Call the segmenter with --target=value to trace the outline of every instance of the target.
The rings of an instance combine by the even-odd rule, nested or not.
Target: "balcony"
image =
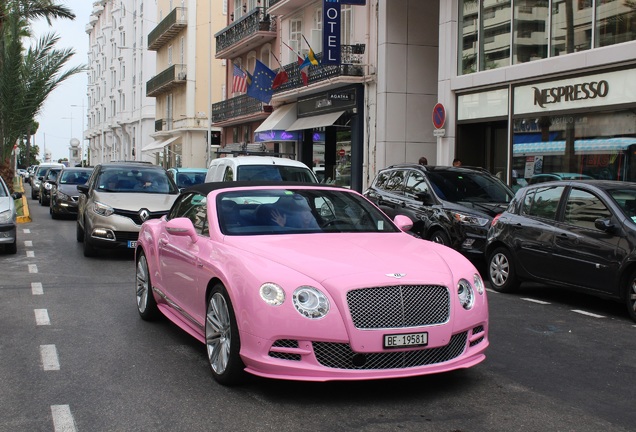
[[[148,50],[157,51],[183,29],[187,26],[187,8],[180,7],[176,7],[148,34]]]
[[[310,84],[342,77],[364,77],[365,73],[365,66],[363,58],[365,51],[365,44],[359,44],[355,45],[341,45],[341,65],[310,66],[308,83]],[[292,63],[284,66],[289,78],[287,82],[274,90],[274,96],[283,92],[304,87],[298,63]],[[322,52],[315,55],[319,62],[322,60]]]
[[[272,15],[279,16],[284,16],[294,12],[302,8],[307,5],[307,0],[270,0],[268,12]]]
[[[172,89],[173,88],[186,83],[187,75],[187,69],[186,65],[180,64],[176,64],[169,67],[152,78],[146,83],[146,96],[151,97],[155,97]]]
[[[219,126],[228,126],[240,123],[246,120],[255,120],[267,117],[271,111],[271,106],[267,106],[258,100],[246,95],[241,95],[236,97],[219,102],[212,105],[212,123],[216,124],[223,123]]]
[[[252,10],[249,14],[244,16],[216,34],[215,33],[216,45],[216,59],[230,59],[235,58],[262,45],[275,39],[277,35],[275,19],[270,19],[270,15],[265,13],[265,8],[259,7]]]

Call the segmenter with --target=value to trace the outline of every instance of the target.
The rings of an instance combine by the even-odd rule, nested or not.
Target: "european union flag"
[[[257,59],[251,82],[248,86],[247,91],[247,95],[266,103],[270,102],[273,92],[273,83],[276,73],[270,69]]]

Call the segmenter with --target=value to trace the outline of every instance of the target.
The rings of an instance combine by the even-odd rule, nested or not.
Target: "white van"
[[[35,200],[39,198],[40,183],[50,168],[54,167],[59,168],[65,167],[65,165],[61,163],[51,163],[47,162],[39,165],[34,169],[34,173],[31,182],[31,198]]]
[[[236,156],[218,158],[211,161],[206,175],[205,182],[241,181],[283,181],[313,183],[319,183],[313,171],[302,162],[286,158],[273,157],[269,156]]]

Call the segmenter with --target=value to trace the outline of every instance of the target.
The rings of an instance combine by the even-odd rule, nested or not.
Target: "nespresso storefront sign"
[[[636,85],[633,79],[634,70],[626,70],[601,74],[576,77],[555,81],[517,87],[514,90],[514,115],[551,111],[599,107],[611,105],[636,103]]]

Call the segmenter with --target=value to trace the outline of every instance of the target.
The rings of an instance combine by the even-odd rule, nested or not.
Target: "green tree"
[[[30,24],[34,19],[45,18],[50,25],[53,18],[75,19],[75,15],[67,7],[57,4],[55,0],[1,0],[0,5],[0,175],[6,179],[8,185],[12,185],[13,170],[9,161],[14,144],[25,134],[30,137],[33,120],[40,110],[49,94],[60,84],[71,76],[84,70],[84,66],[76,66],[65,71],[61,70],[74,54],[72,49],[55,50],[55,44],[59,41],[59,37],[53,33],[43,36],[26,52],[22,41],[24,37],[30,35]]]

